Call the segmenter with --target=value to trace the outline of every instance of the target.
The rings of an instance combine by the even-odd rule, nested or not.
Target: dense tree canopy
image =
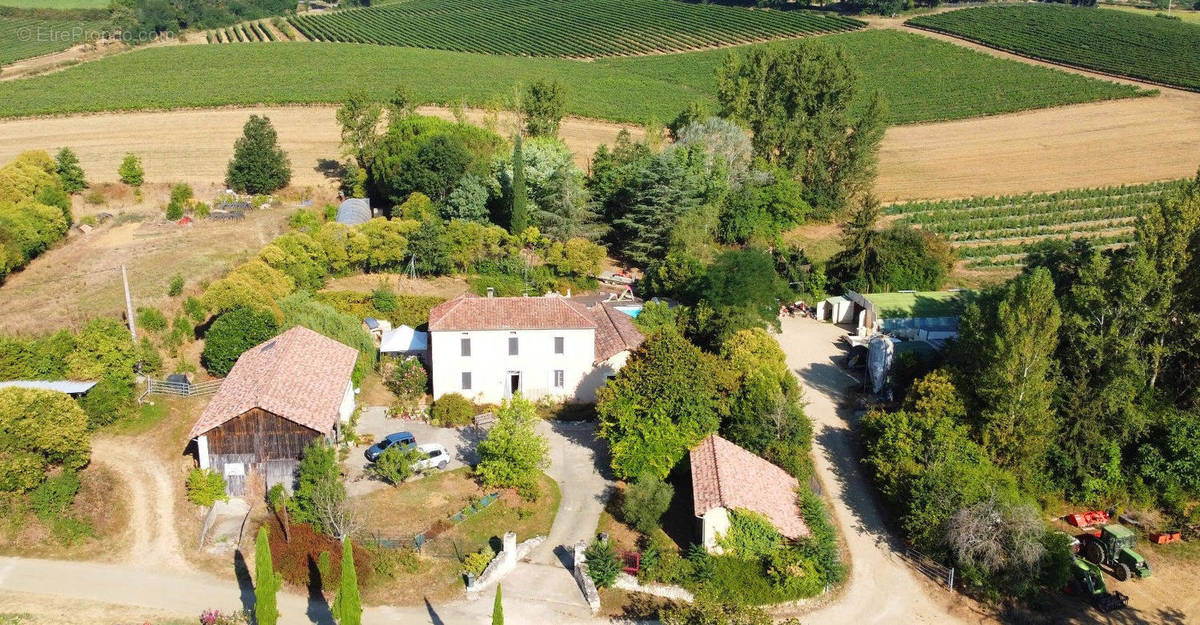
[[[257,194],[267,194],[287,186],[291,179],[291,166],[286,154],[278,144],[278,136],[268,117],[252,114],[243,129],[243,135],[235,141],[233,158],[228,165],[226,183],[235,191]]]
[[[59,392],[16,388],[0,389],[0,490],[23,492],[34,488],[43,482],[53,468],[80,469],[87,464],[91,453],[86,414],[70,396]]]

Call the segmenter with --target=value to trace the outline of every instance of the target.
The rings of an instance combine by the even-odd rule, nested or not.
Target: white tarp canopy
[[[427,351],[429,347],[429,336],[427,332],[419,332],[406,325],[402,325],[392,330],[384,333],[381,338],[380,353],[398,353]]]

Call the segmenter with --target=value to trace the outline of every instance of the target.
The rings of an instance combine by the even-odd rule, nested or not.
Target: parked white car
[[[416,449],[422,455],[422,459],[413,464],[413,470],[417,472],[426,471],[433,468],[444,470],[450,462],[451,458],[445,447],[443,445],[435,443],[419,444]]]

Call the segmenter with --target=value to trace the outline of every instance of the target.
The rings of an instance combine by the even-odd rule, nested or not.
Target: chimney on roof
[[[494,297],[494,288],[492,287],[487,287],[487,297],[490,298]]]

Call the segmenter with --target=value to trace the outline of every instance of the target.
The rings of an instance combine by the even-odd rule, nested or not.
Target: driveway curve
[[[871,486],[859,465],[856,447],[856,420],[851,409],[842,405],[840,399],[859,382],[838,365],[844,355],[839,338],[847,332],[837,326],[808,319],[783,318],[782,333],[776,337],[786,355],[788,365],[802,383],[807,403],[806,412],[814,425],[814,468],[828,493],[832,506],[832,516],[845,539],[850,561],[850,577],[841,595],[828,604],[801,616],[802,622],[858,625],[907,623],[952,624],[969,622],[952,614],[949,596],[937,597],[928,594],[925,586],[899,555],[900,544],[887,530]]]

